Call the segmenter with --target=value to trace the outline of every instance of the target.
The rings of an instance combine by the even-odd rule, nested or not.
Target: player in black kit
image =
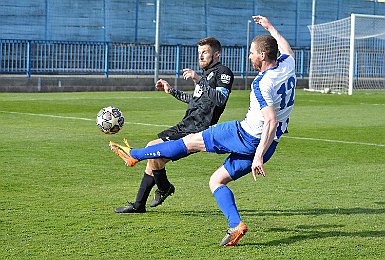
[[[201,39],[198,43],[199,65],[202,70],[202,77],[192,69],[183,69],[183,75],[184,79],[192,79],[195,85],[195,89],[193,94],[183,92],[171,87],[167,81],[161,79],[156,83],[156,87],[173,96],[177,99],[188,104],[188,107],[182,120],[176,125],[159,133],[157,139],[149,142],[148,146],[170,140],[175,140],[183,137],[189,134],[199,132],[218,122],[220,116],[223,112],[230,94],[234,78],[232,71],[227,67],[223,65],[218,61],[221,53],[221,45],[219,41],[212,37]],[[153,187],[156,183],[157,187],[153,200],[150,203],[150,207],[155,207],[163,203],[166,198],[175,192],[175,187],[168,181],[166,173],[165,165],[169,160],[161,158],[148,160],[145,172],[142,179],[136,198],[136,202],[115,209],[115,213],[142,213],[146,212],[146,202]]]

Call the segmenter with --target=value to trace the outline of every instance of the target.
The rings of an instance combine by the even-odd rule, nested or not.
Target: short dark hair
[[[276,39],[270,35],[259,35],[255,37],[254,36],[253,43],[256,45],[257,51],[261,52],[265,52],[269,60],[277,60],[278,52],[278,45]]]
[[[218,40],[213,37],[206,37],[197,42],[198,47],[199,46],[208,45],[212,48],[214,54],[217,51],[221,52],[221,44]]]

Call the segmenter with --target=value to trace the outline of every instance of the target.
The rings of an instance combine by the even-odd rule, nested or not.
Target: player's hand
[[[171,87],[168,83],[168,82],[162,79],[160,79],[156,82],[155,87],[159,90],[164,90],[165,93],[170,93],[171,91]]]
[[[163,90],[164,89],[163,84],[161,80],[158,80],[155,85],[155,88],[159,90]]]
[[[202,78],[193,70],[188,68],[185,69],[183,69],[183,78],[186,80],[190,78],[196,83],[197,82]]]
[[[264,178],[266,175],[266,173],[263,164],[263,158],[259,157],[260,156],[255,156],[253,160],[251,168],[252,168],[252,174],[255,181],[256,181],[256,176],[258,175],[262,175]]]
[[[253,19],[256,24],[259,24],[267,30],[269,30],[272,26],[271,24],[266,17],[260,16],[252,16]]]

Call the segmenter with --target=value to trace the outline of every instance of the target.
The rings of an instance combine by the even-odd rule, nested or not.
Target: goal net
[[[351,17],[327,23],[308,26],[311,34],[311,54],[309,78],[309,90],[327,93],[343,93],[352,94],[353,90],[366,89],[385,89],[385,16],[352,14]]]

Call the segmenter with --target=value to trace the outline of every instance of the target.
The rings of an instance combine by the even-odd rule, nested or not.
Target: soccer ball
[[[120,131],[124,124],[124,117],[121,111],[117,108],[112,106],[107,106],[109,107],[102,108],[98,113],[96,119],[96,123],[99,128],[103,133],[108,134],[114,134]]]
[[[330,94],[331,93],[331,89],[327,87],[325,88],[324,89],[324,93],[326,94]]]

